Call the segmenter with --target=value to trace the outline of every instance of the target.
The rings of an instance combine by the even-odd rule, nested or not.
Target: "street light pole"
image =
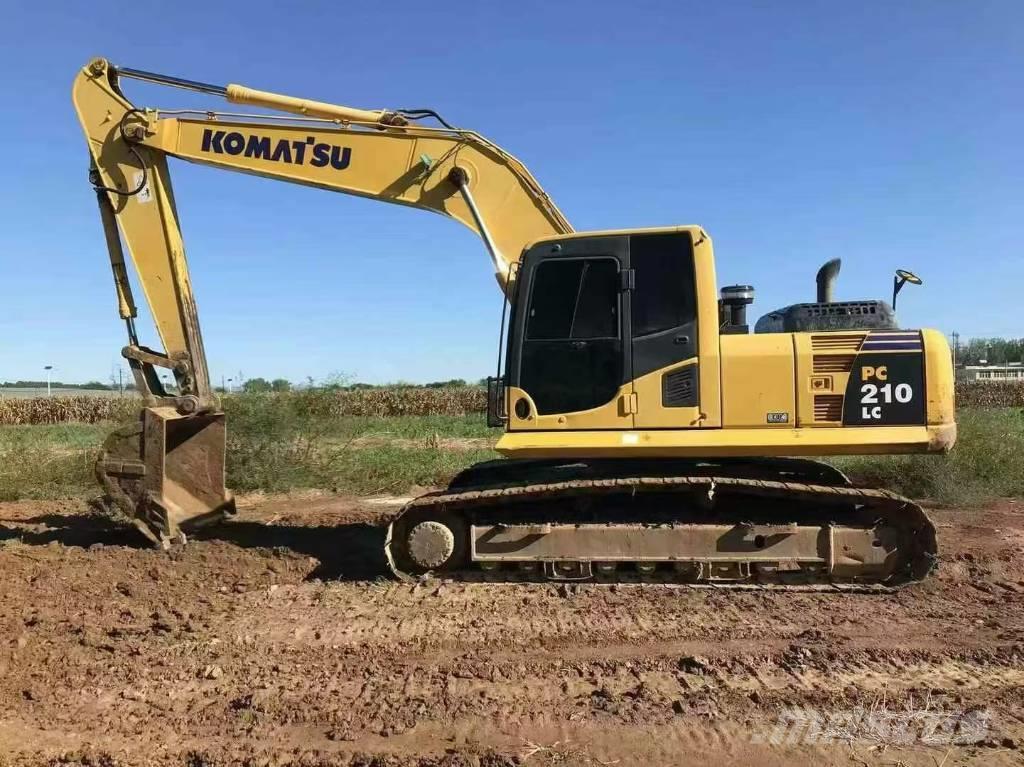
[[[51,395],[51,372],[54,366],[50,365],[45,365],[44,368],[46,372],[47,376],[47,396],[50,397]]]

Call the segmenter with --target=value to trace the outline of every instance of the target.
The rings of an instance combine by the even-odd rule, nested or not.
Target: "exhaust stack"
[[[816,301],[819,303],[830,303],[834,301],[834,289],[836,280],[841,268],[841,259],[837,258],[828,261],[820,268],[816,275],[817,291]]]

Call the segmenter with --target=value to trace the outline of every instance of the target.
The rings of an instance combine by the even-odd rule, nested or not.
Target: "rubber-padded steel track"
[[[495,461],[473,467],[455,479],[446,490],[420,496],[407,504],[389,526],[386,544],[387,560],[399,578],[416,578],[424,573],[412,563],[403,545],[412,526],[424,520],[442,519],[456,531],[456,550],[449,563],[432,574],[445,579],[514,581],[543,579],[543,569],[472,561],[468,552],[471,525],[549,524],[554,525],[730,525],[791,523],[829,529],[833,524],[865,531],[880,527],[896,531],[898,560],[881,581],[866,574],[837,579],[812,567],[780,575],[766,574],[755,566],[749,576],[730,581],[700,582],[663,563],[636,570],[617,568],[614,572],[594,573],[589,580],[617,582],[671,582],[706,588],[764,588],[866,590],[886,590],[924,579],[935,566],[937,551],[934,527],[918,504],[887,490],[851,487],[839,471],[814,461],[773,459],[764,461],[669,462],[665,461],[596,462]],[[616,513],[604,509],[622,498],[645,501],[648,505]],[[667,468],[686,473],[662,474]],[[814,479],[813,483],[789,478]]]

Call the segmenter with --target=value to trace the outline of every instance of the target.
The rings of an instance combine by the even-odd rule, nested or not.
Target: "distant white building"
[[[958,380],[970,382],[1024,381],[1024,366],[1019,361],[1002,365],[994,365],[986,364],[965,366],[956,371]]]

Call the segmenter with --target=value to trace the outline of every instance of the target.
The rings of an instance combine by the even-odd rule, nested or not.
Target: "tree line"
[[[119,391],[122,387],[116,384],[107,384],[97,381],[90,381],[83,383],[66,383],[59,381],[50,381],[49,386],[54,389],[98,390],[111,391]],[[43,389],[47,388],[47,381],[28,380],[0,381],[0,388],[19,388]],[[134,383],[125,382],[123,387],[125,390],[134,389]]]
[[[978,365],[984,362],[988,364],[1005,364],[1015,362],[1024,362],[1024,338],[1013,339],[1001,338],[974,338],[964,342],[956,343],[957,350],[956,357],[957,365]]]
[[[334,380],[321,385],[316,385],[311,379],[300,387],[296,387],[288,379],[278,378],[271,380],[261,377],[255,377],[242,382],[241,390],[246,393],[287,392],[295,388],[326,390],[360,390],[395,387],[422,388],[432,389],[437,388],[462,387],[473,385],[482,385],[486,383],[486,379],[482,379],[475,384],[471,384],[461,378],[430,382],[421,384],[401,382],[382,384],[372,384],[360,382],[348,383]],[[223,393],[224,389],[218,386],[218,391]]]

